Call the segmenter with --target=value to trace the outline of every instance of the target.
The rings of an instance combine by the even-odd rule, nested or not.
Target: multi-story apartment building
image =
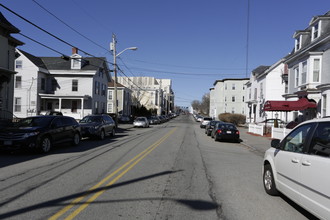
[[[11,36],[11,34],[19,33],[21,31],[14,26],[3,16],[0,11],[0,119],[13,119],[14,91],[14,74],[16,73],[14,70],[15,60],[18,55],[15,51],[15,47],[19,46],[24,44],[20,41]]]
[[[295,97],[299,99],[306,99],[310,102],[316,103],[316,108],[311,108],[307,107],[302,109],[298,112],[298,117],[299,121],[302,121],[316,117],[326,116],[330,116],[330,11],[325,14],[318,16],[314,16],[309,23],[307,29],[296,31],[293,36],[295,40],[295,44],[293,52],[288,56],[285,62],[288,66],[289,70],[289,78],[288,93],[284,95],[286,98]]]
[[[234,78],[230,79],[216,80],[213,85],[215,87],[211,89],[210,96],[210,116],[218,119],[218,115],[222,113],[228,113],[245,114],[245,90],[246,84],[249,79],[247,78]]]
[[[142,105],[148,109],[156,109],[158,114],[167,114],[174,110],[174,94],[172,90],[172,79],[157,79],[153,77],[118,77],[118,83],[119,83],[132,90],[132,100],[133,98],[132,104],[136,106],[142,106]]]

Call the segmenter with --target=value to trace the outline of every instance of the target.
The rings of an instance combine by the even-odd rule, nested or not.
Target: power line
[[[33,26],[49,35],[65,44],[71,47],[73,47],[78,48],[78,47],[75,46],[60,38],[46,30],[37,25],[20,15],[15,12],[7,7],[0,3],[1,8],[2,7],[13,14],[25,21]],[[79,49],[81,51],[87,55],[92,56],[90,57],[98,58],[91,54],[79,48]]]
[[[87,40],[91,42],[97,46],[109,52],[109,50],[102,46],[97,43],[89,38],[82,34],[66,23],[54,14],[48,10],[43,6],[35,0],[31,0],[41,8],[54,17],[63,24],[79,35]]]

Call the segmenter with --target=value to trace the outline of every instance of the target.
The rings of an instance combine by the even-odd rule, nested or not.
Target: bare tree
[[[206,115],[210,114],[209,113],[210,99],[210,95],[211,94],[207,93],[203,95],[201,103],[201,111]]]

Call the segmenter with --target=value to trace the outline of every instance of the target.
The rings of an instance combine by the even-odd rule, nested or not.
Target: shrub
[[[243,124],[246,122],[246,116],[241,114],[224,113],[220,114],[219,114],[218,118],[220,118],[218,119],[224,122],[227,122],[232,123],[236,125]]]

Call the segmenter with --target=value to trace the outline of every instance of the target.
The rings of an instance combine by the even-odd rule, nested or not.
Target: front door
[[[77,100],[73,100],[72,102],[72,106],[71,111],[72,112],[76,113],[77,112],[78,102]]]

